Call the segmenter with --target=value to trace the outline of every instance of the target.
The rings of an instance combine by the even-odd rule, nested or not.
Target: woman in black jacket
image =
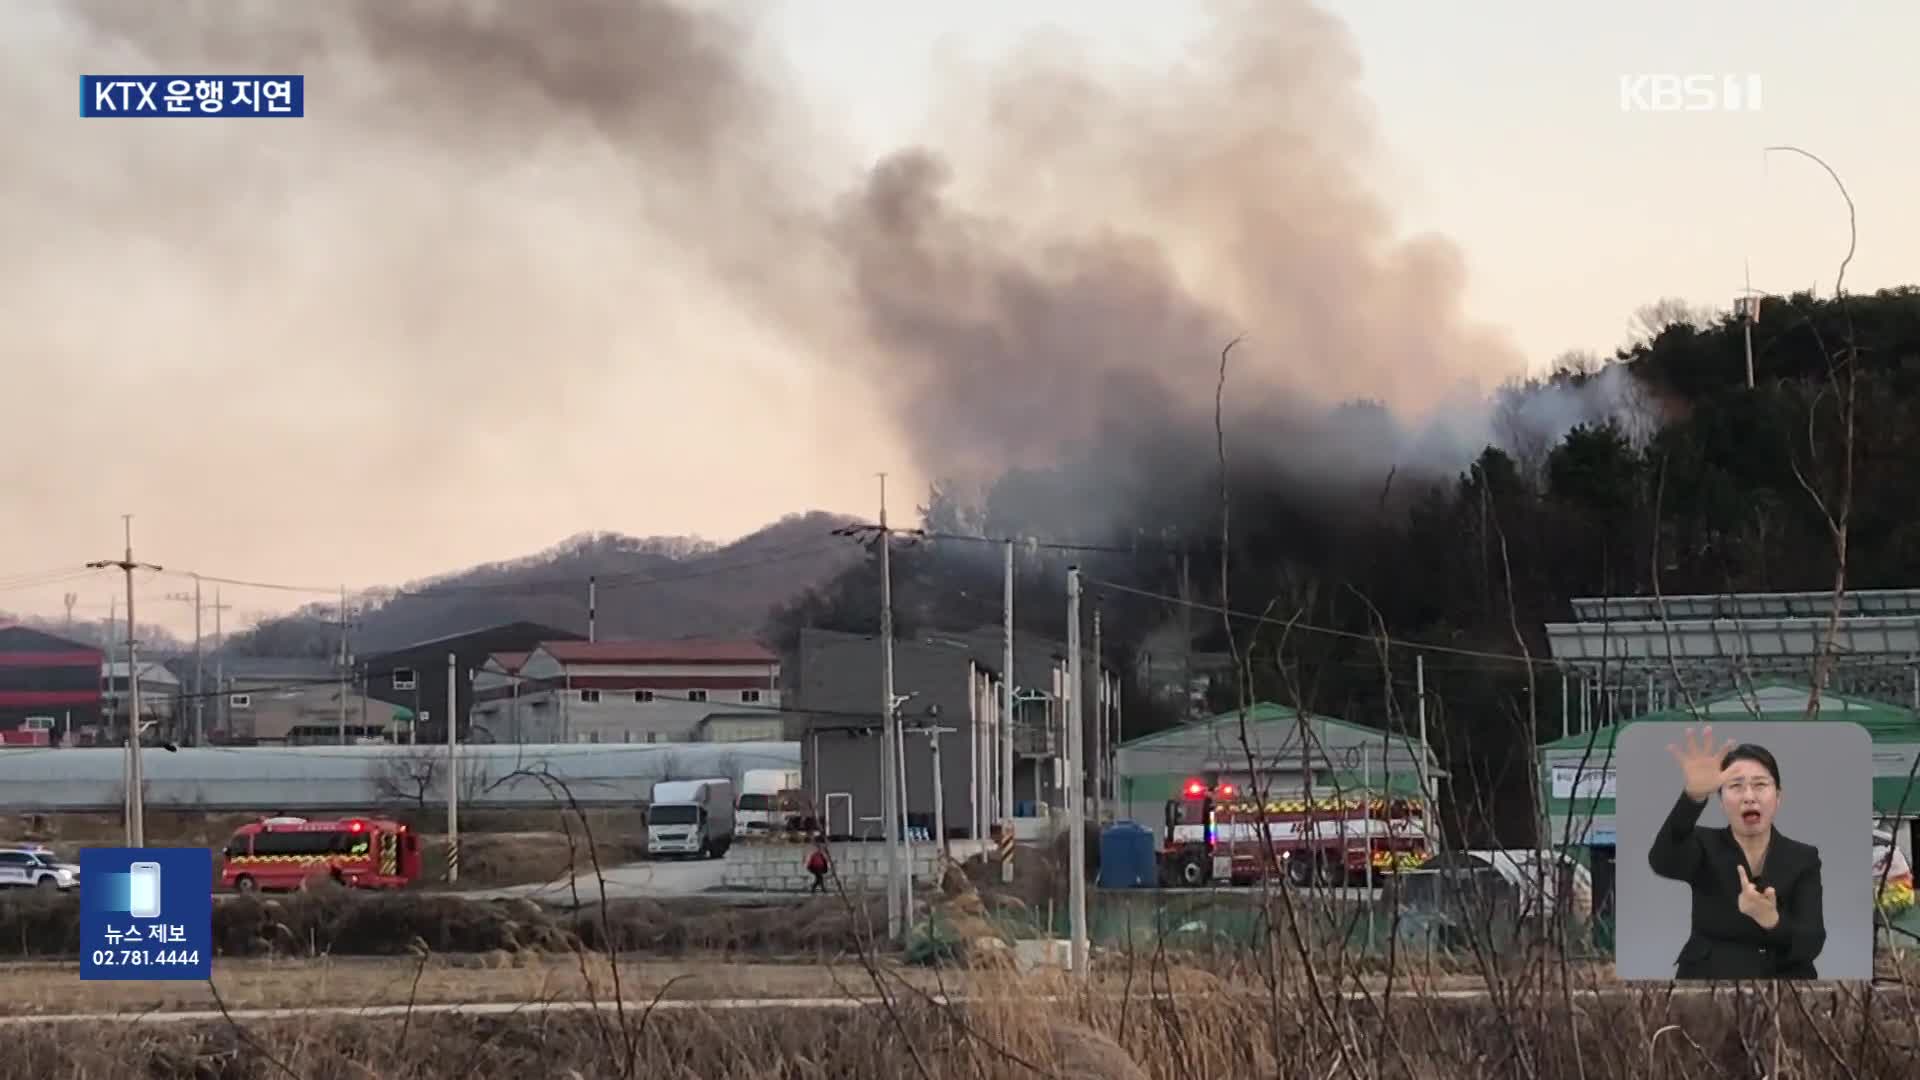
[[[1817,978],[1814,963],[1825,943],[1819,849],[1782,835],[1772,826],[1781,796],[1780,769],[1773,755],[1759,745],[1731,743],[1715,751],[1710,726],[1698,736],[1688,728],[1685,748],[1668,745],[1683,774],[1683,791],[1649,849],[1649,863],[1655,874],[1691,885],[1691,935],[1677,957],[1677,979],[1727,979]],[[1697,827],[1698,818],[1716,790],[1730,827],[1715,829]]]

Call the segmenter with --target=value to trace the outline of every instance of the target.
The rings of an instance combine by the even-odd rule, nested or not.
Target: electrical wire
[[[752,559],[707,566],[692,567],[682,573],[660,573],[632,572],[483,583],[452,583],[408,589],[371,588],[349,591],[363,597],[369,594],[381,594],[390,600],[405,598],[430,599],[445,595],[500,594],[577,589],[591,581],[597,589],[633,588],[696,579],[787,562],[845,547],[840,540],[814,542],[805,546]],[[168,570],[162,572],[204,582],[282,591],[337,595],[340,586],[324,587],[241,579],[188,571]]]
[[[1383,644],[1388,647],[1430,653],[1437,653],[1553,669],[1559,667],[1554,659],[1436,644],[1321,626],[1237,610],[1083,575],[1082,585],[1128,594],[1238,619],[1320,635]]]
[[[104,569],[82,567],[18,574],[0,578],[0,592],[24,591],[86,579],[102,573]]]
[[[957,541],[1002,546],[1010,543],[1030,551],[1038,550],[1079,553],[1101,553],[1135,555],[1146,554],[1180,554],[1185,548],[1145,544],[1132,546],[1044,541],[1034,538],[1012,537],[994,537],[916,529],[902,529],[889,526],[886,530],[894,536],[931,541]],[[838,535],[876,535],[882,527],[877,524],[864,523],[835,530]]]

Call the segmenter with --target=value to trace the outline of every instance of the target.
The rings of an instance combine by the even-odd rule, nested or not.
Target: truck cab
[[[650,856],[691,855],[707,856],[710,845],[708,838],[708,816],[704,807],[694,802],[671,802],[650,805],[647,817],[647,849]]]
[[[735,827],[735,803],[733,785],[727,778],[695,781],[663,782],[656,784],[647,811],[647,850],[650,857],[683,857],[722,858],[731,846]]]

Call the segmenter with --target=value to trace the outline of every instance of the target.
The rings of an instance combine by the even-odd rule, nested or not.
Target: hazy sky
[[[49,575],[119,551],[121,513],[134,513],[137,555],[170,567],[251,580],[370,587],[529,552],[586,529],[733,537],[796,509],[872,512],[877,469],[894,473],[895,511],[910,512],[932,445],[960,445],[977,430],[942,410],[989,411],[979,401],[885,384],[896,349],[900,381],[947,379],[953,329],[929,346],[938,290],[874,297],[922,263],[895,264],[876,161],[920,141],[943,153],[969,209],[966,236],[1045,204],[1048,228],[1083,245],[1114,232],[1149,237],[1203,306],[1171,304],[1154,331],[1351,342],[1378,393],[1402,405],[1575,348],[1611,350],[1636,306],[1669,295],[1725,306],[1749,264],[1756,289],[1828,291],[1846,238],[1844,208],[1817,166],[1761,148],[1793,142],[1826,157],[1859,205],[1860,248],[1848,284],[1859,290],[1916,280],[1900,256],[1920,250],[1914,130],[1920,9],[1901,3],[1440,4],[1362,0],[1318,6],[1351,38],[1345,46],[1295,18],[1234,79],[1208,79],[1220,59],[1204,5],[1159,2],[906,4],[859,0],[772,0],[752,6],[753,50],[656,57],[593,25],[532,55],[576,107],[489,112],[395,105],[436,65],[414,19],[363,17],[380,48],[336,48],[327,15],[260,39],[219,13],[261,10],[261,3],[93,3],[0,6],[0,100],[5,106],[0,318],[1,416],[13,448],[0,466],[0,608],[56,614],[71,590],[79,618],[103,618],[116,581]],[[119,123],[78,118],[73,93],[79,73],[238,71],[273,67],[309,75],[307,120]],[[1233,216],[1209,210],[1217,193],[1173,168],[1121,196],[1068,183],[1146,167],[1152,137],[1185,166],[1200,167],[1180,131],[1286,102],[1287,128],[1299,146],[1214,149],[1327,164],[1311,185],[1264,173]],[[1365,256],[1327,271],[1326,289],[1365,296],[1352,320],[1298,338],[1257,315],[1315,263],[1252,272],[1249,246],[1284,246],[1317,218],[1338,223],[1298,242],[1325,255],[1351,223]],[[1757,112],[1623,112],[1618,80],[1626,72],[1759,75],[1765,90]],[[1033,81],[1038,67],[1079,69],[1119,87],[1100,109],[1068,107],[1085,88]],[[190,628],[191,607],[162,598],[188,583],[160,576],[141,585],[142,614]],[[319,595],[228,588],[234,622]],[[1075,384],[1054,380],[1008,411],[1042,423]],[[774,88],[772,105],[730,82],[733,63]],[[647,97],[642,105],[604,106],[601,82]],[[500,50],[475,44],[468,60],[497,73]],[[1306,193],[1340,205],[1289,218]],[[1431,322],[1447,345],[1409,349]],[[1275,205],[1247,236],[1261,189]]]

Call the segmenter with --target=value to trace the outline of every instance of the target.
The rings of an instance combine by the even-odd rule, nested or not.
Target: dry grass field
[[[1103,978],[1084,995],[1064,975],[945,972],[945,986],[969,995],[963,1004],[942,1005],[891,979],[891,1005],[829,1010],[789,1009],[648,1012],[648,998],[629,994],[625,1013],[527,1010],[492,1016],[410,1014],[375,1018],[305,1016],[182,1024],[31,1024],[9,1027],[0,1077],[171,1078],[436,1078],[525,1077],[821,1078],[840,1077],[1014,1078],[1352,1077],[1357,1078],[1507,1077],[1606,1080],[1730,1077],[1858,1078],[1908,1075],[1914,1064],[1914,1006],[1891,994],[1873,998],[1826,987],[1679,997],[1656,991],[1566,1000],[1554,985],[1509,985],[1476,1000],[1447,1000],[1403,991],[1390,1000],[1335,996],[1293,970],[1273,994],[1238,972],[1219,993],[1220,974],[1191,972],[1167,986]],[[360,979],[329,974],[339,989]]]
[[[1563,959],[1547,946],[1436,956],[1359,954],[1299,927],[1342,918],[1335,909],[1270,920],[1263,937],[1199,949],[1163,941],[1099,954],[1087,984],[1048,969],[1016,971],[995,912],[1056,902],[1059,883],[1032,857],[1033,878],[1000,895],[980,884],[986,874],[949,874],[931,907],[951,946],[930,952],[877,946],[878,902],[828,896],[767,908],[723,908],[705,901],[617,901],[568,914],[530,903],[324,889],[285,897],[235,899],[215,907],[216,976],[212,984],[80,983],[77,974],[77,905],[72,897],[17,897],[0,905],[0,995],[28,1022],[8,1026],[0,1077],[280,1079],[550,1077],[790,1078],[1207,1077],[1495,1078],[1605,1080],[1886,1077],[1920,1072],[1920,1003],[1906,991],[1908,973],[1886,958],[1887,987],[1779,986],[1683,995],[1615,984],[1605,965]],[[55,1021],[60,1014],[411,1004],[503,1002],[517,1009],[495,1015],[412,1012],[376,1017],[315,1014],[154,1024]],[[878,995],[885,1003],[854,1008],[686,1007],[649,1013],[650,1002]],[[543,1010],[526,1005],[617,998],[621,1011]]]

